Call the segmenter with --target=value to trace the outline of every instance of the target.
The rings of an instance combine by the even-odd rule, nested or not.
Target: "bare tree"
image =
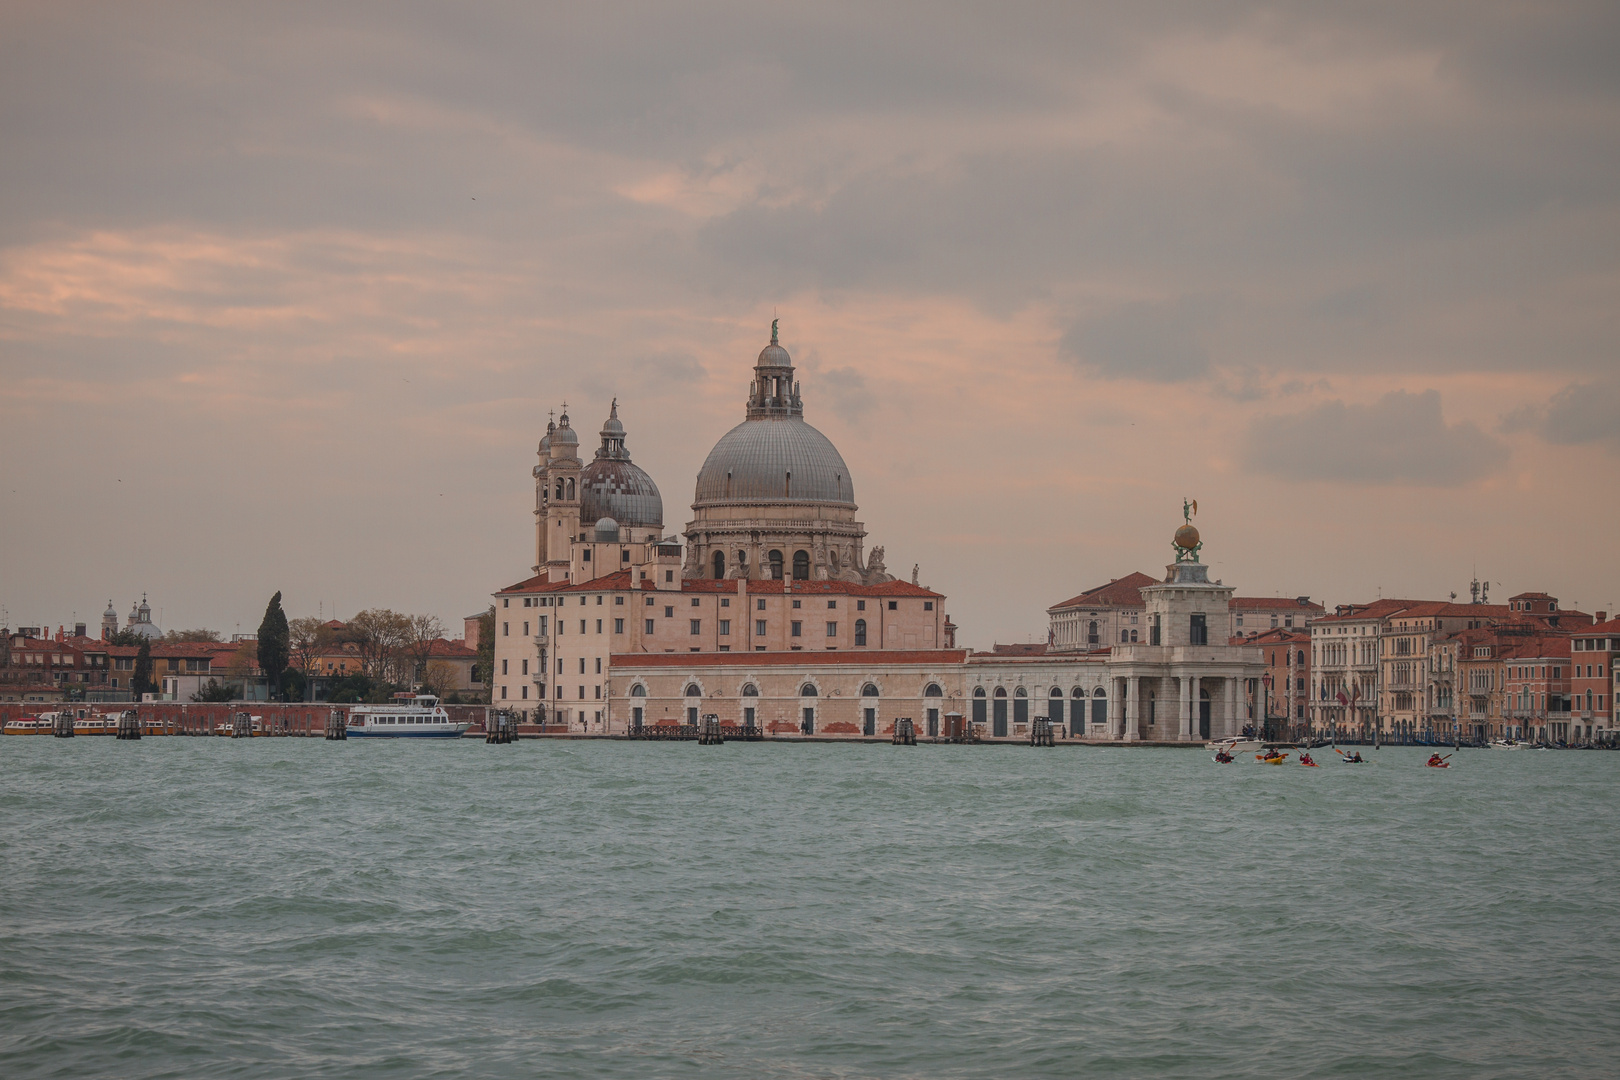
[[[445,626],[437,616],[429,615],[409,616],[408,642],[405,649],[413,663],[410,681],[423,680],[435,643],[445,636]]]
[[[335,642],[335,636],[331,628],[318,618],[305,616],[289,622],[289,642],[291,654],[299,669],[307,676],[314,674],[321,654],[330,650]]]
[[[368,609],[358,613],[346,626],[345,636],[356,646],[364,672],[370,677],[395,682],[403,682],[400,673],[402,655],[412,639],[411,621],[409,617],[388,609]]]
[[[455,665],[442,660],[432,660],[426,666],[420,679],[423,690],[429,692],[442,699],[455,689],[459,677]]]

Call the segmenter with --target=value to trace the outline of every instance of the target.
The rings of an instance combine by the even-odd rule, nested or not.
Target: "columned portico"
[[[1141,715],[1142,680],[1139,676],[1131,676],[1122,681],[1126,684],[1128,694],[1126,722],[1124,737],[1125,741],[1134,741],[1139,738]]]

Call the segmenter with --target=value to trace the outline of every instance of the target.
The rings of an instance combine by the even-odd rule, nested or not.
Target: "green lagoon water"
[[[1218,766],[1201,750],[726,744],[356,742],[8,738],[0,743],[0,1076],[21,1077],[1600,1077],[1620,1072],[1620,876],[1615,835],[1620,754],[1462,751],[1449,771],[1423,769],[1421,750],[1382,748],[1368,767]]]

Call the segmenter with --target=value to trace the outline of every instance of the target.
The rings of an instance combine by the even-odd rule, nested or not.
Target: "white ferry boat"
[[[54,734],[54,725],[51,720],[39,717],[28,716],[14,719],[5,723],[3,733],[8,735]]]
[[[459,738],[471,724],[452,720],[433,694],[417,694],[410,701],[387,705],[359,705],[350,710],[345,728],[347,738]]]

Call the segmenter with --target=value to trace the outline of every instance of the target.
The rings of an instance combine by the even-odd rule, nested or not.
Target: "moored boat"
[[[1242,754],[1260,752],[1263,748],[1263,744],[1258,740],[1236,737],[1231,737],[1226,739],[1214,740],[1206,743],[1206,749],[1218,753],[1223,751],[1235,757]]]
[[[409,700],[389,705],[359,705],[350,710],[345,729],[347,738],[459,738],[471,724],[452,720],[435,695],[419,693]]]
[[[2,734],[13,735],[53,734],[54,726],[51,721],[40,717],[19,717],[5,723]]]
[[[1508,739],[1494,739],[1489,744],[1490,748],[1504,750],[1518,750],[1530,748],[1529,744]]]

